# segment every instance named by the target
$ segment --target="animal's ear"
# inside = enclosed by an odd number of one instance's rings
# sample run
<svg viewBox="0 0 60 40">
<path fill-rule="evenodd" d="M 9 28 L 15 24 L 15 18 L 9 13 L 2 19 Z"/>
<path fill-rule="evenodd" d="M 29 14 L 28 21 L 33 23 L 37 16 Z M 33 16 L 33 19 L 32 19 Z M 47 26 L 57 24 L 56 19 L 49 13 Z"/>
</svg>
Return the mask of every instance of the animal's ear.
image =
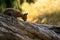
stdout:
<svg viewBox="0 0 60 40">
<path fill-rule="evenodd" d="M 24 16 L 27 16 L 28 14 L 29 13 L 25 13 Z"/>
</svg>

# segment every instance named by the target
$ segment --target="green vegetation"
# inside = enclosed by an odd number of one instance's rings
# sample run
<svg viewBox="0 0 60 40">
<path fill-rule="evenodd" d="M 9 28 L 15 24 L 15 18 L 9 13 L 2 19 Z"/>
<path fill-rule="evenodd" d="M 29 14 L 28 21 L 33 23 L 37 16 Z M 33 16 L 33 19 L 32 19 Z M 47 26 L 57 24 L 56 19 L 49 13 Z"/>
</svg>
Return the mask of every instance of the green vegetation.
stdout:
<svg viewBox="0 0 60 40">
<path fill-rule="evenodd" d="M 0 0 L 0 12 L 2 12 L 4 8 L 14 8 L 19 10 L 22 11 L 21 6 L 23 4 L 24 0 Z M 33 0 L 25 0 L 29 3 L 34 2 Z"/>
<path fill-rule="evenodd" d="M 20 1 L 18 0 L 0 0 L 0 12 L 2 12 L 4 8 L 11 8 L 20 9 L 21 11 L 20 5 Z"/>
</svg>

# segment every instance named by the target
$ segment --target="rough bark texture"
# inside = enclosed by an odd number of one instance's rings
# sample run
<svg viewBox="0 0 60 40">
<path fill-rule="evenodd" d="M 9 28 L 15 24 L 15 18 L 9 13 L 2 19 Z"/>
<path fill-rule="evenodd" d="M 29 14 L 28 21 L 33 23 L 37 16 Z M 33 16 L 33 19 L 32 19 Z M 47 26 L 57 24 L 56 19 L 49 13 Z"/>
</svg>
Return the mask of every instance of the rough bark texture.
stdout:
<svg viewBox="0 0 60 40">
<path fill-rule="evenodd" d="M 60 40 L 60 27 L 58 26 L 49 25 L 43 24 L 35 24 L 26 22 L 16 19 L 16 18 L 5 15 L 0 15 L 0 40 Z"/>
</svg>

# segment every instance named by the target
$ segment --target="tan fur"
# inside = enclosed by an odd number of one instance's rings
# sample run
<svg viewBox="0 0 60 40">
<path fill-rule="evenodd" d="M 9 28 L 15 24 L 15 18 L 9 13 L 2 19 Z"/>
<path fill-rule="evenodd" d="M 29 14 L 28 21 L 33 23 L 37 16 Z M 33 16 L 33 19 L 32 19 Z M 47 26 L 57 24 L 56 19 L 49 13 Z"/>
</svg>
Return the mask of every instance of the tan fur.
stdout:
<svg viewBox="0 0 60 40">
<path fill-rule="evenodd" d="M 20 12 L 12 8 L 6 8 L 4 12 L 5 15 L 11 16 L 16 17 L 14 18 L 21 17 L 25 22 L 27 18 L 27 13 L 23 14 Z"/>
</svg>

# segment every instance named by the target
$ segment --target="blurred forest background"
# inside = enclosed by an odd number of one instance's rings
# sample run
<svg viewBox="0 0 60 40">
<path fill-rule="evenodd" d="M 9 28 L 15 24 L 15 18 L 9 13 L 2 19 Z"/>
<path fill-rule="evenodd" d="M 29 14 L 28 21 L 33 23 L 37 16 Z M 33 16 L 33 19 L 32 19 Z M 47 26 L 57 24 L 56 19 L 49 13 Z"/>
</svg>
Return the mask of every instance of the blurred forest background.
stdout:
<svg viewBox="0 0 60 40">
<path fill-rule="evenodd" d="M 4 9 L 7 8 L 13 8 L 17 9 L 17 10 L 22 12 L 23 13 L 28 13 L 27 23 L 28 22 L 34 23 L 45 24 L 58 25 L 60 26 L 60 0 L 0 0 L 0 13 L 3 13 Z"/>
</svg>

